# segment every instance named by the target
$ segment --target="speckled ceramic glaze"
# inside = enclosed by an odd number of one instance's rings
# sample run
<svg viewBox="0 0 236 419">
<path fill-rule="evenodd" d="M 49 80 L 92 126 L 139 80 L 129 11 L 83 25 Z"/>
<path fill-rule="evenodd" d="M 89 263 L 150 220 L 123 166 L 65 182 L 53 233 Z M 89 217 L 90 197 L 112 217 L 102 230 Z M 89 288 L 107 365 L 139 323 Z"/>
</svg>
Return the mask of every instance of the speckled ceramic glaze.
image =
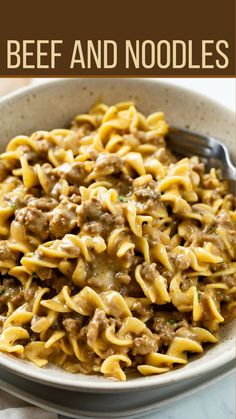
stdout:
<svg viewBox="0 0 236 419">
<path fill-rule="evenodd" d="M 228 146 L 235 161 L 236 157 L 234 114 L 227 109 L 203 96 L 187 90 L 166 83 L 149 80 L 129 79 L 72 79 L 53 82 L 23 90 L 0 101 L 0 140 L 2 149 L 13 136 L 20 134 L 30 134 L 32 131 L 66 127 L 75 114 L 87 112 L 91 106 L 99 101 L 103 101 L 110 104 L 124 100 L 133 100 L 142 112 L 149 113 L 158 110 L 164 111 L 168 122 L 173 125 L 188 128 L 194 131 L 215 136 L 222 140 Z M 232 368 L 235 351 L 235 342 L 234 337 L 235 321 L 221 328 L 221 339 L 219 344 L 210 347 L 200 356 L 196 356 L 185 366 L 162 375 L 146 377 L 139 376 L 131 377 L 125 382 L 115 382 L 102 377 L 77 374 L 71 375 L 54 367 L 47 367 L 39 369 L 26 361 L 16 359 L 11 356 L 0 354 L 0 364 L 3 368 L 32 380 L 56 387 L 90 393 L 108 393 L 134 391 L 141 393 L 147 398 L 150 388 L 156 391 L 156 401 L 158 397 L 164 399 L 180 391 L 184 392 L 196 386 L 200 385 Z"/>
</svg>

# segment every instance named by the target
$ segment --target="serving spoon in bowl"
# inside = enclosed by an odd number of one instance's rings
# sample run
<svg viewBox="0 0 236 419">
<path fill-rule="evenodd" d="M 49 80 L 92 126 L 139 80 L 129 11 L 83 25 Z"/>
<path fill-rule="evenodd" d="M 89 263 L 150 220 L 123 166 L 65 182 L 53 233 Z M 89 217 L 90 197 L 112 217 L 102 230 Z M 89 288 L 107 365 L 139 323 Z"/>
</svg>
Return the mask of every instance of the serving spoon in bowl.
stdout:
<svg viewBox="0 0 236 419">
<path fill-rule="evenodd" d="M 181 157 L 189 157 L 195 155 L 201 157 L 204 161 L 206 169 L 208 170 L 213 167 L 221 170 L 222 176 L 223 178 L 228 180 L 230 192 L 236 195 L 236 168 L 234 165 L 227 147 L 222 142 L 215 138 L 210 136 L 204 135 L 184 129 L 175 127 L 171 127 L 166 138 L 168 147 L 177 155 Z"/>
</svg>

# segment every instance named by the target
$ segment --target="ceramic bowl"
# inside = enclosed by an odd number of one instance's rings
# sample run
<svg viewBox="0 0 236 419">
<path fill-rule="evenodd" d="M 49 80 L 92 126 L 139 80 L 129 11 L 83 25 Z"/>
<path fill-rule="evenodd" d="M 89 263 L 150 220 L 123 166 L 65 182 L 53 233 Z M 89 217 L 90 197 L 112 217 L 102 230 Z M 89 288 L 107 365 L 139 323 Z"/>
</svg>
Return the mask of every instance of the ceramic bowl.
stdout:
<svg viewBox="0 0 236 419">
<path fill-rule="evenodd" d="M 2 151 L 9 140 L 17 134 L 29 134 L 37 130 L 57 128 L 67 126 L 76 113 L 83 113 L 100 100 L 110 105 L 125 100 L 134 100 L 139 109 L 146 114 L 158 110 L 164 111 L 168 122 L 173 125 L 190 129 L 205 134 L 210 134 L 219 138 L 227 145 L 236 160 L 234 114 L 226 108 L 206 97 L 185 89 L 166 83 L 148 79 L 63 79 L 33 87 L 27 88 L 3 98 L 0 102 L 0 143 Z M 87 376 L 80 374 L 71 375 L 53 366 L 48 366 L 41 369 L 26 361 L 17 359 L 10 355 L 0 354 L 0 365 L 5 369 L 28 379 L 56 387 L 88 393 L 113 393 L 143 390 L 147 393 L 151 388 L 157 390 L 164 397 L 179 390 L 185 391 L 195 386 L 200 385 L 232 368 L 235 351 L 234 329 L 235 331 L 235 321 L 221 327 L 220 335 L 220 343 L 208 347 L 201 356 L 194 356 L 187 365 L 162 375 L 145 377 L 141 376 L 130 377 L 126 382 L 116 382 L 103 377 L 93 376 Z"/>
</svg>

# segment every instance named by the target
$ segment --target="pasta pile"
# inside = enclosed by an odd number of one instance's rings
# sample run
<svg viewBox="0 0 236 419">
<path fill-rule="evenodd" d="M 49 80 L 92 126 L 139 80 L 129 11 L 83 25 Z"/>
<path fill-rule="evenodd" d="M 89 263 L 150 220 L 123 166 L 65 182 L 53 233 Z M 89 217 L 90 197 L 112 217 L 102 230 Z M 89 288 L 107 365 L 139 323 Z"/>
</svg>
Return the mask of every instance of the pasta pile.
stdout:
<svg viewBox="0 0 236 419">
<path fill-rule="evenodd" d="M 136 371 L 144 375 L 163 373 L 187 363 L 187 353 L 203 353 L 203 344 L 218 342 L 217 332 L 220 324 L 234 316 L 236 311 L 236 217 L 235 198 L 229 193 L 227 182 L 221 179 L 220 173 L 213 168 L 206 174 L 203 162 L 195 156 L 177 161 L 166 146 L 165 137 L 169 130 L 162 111 L 145 117 L 129 102 L 123 102 L 110 107 L 99 103 L 87 113 L 76 116 L 70 129 L 55 129 L 51 131 L 39 131 L 29 136 L 19 136 L 11 140 L 0 160 L 0 351 L 31 361 L 40 368 L 51 362 L 72 373 L 99 374 L 119 380 L 125 380 L 127 372 Z"/>
</svg>

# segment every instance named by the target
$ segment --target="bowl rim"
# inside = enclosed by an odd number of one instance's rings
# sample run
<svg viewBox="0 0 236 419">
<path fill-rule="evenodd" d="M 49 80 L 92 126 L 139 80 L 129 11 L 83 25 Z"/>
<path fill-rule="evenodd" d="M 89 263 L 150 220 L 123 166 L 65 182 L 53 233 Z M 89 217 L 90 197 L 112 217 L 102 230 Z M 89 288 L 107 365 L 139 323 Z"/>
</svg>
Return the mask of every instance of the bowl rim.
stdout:
<svg viewBox="0 0 236 419">
<path fill-rule="evenodd" d="M 235 358 L 235 338 L 233 338 L 234 343 L 227 354 L 223 353 L 212 359 L 206 363 L 203 361 L 201 365 L 194 366 L 192 360 L 187 364 L 182 367 L 174 369 L 164 374 L 158 375 L 142 376 L 122 382 L 95 375 L 88 376 L 88 383 L 79 379 L 82 374 L 71 374 L 64 372 L 65 375 L 55 376 L 50 375 L 52 369 L 48 368 L 46 374 L 43 370 L 31 364 L 27 361 L 22 360 L 22 365 L 18 363 L 19 359 L 14 359 L 12 355 L 4 354 L 0 354 L 0 366 L 24 378 L 50 386 L 76 391 L 87 392 L 98 392 L 103 393 L 107 391 L 112 392 L 120 392 L 140 390 L 146 390 L 156 388 L 163 388 L 167 386 L 177 384 L 181 379 L 181 382 L 186 381 L 190 378 L 194 378 L 195 375 L 204 377 L 213 370 L 217 370 L 217 374 L 219 369 L 224 366 L 226 370 L 232 370 L 234 366 L 233 362 Z M 71 375 L 79 380 L 77 381 L 69 379 Z M 197 359 L 204 358 L 205 352 Z M 92 376 L 97 379 L 92 381 Z M 188 369 L 184 368 L 188 365 Z M 25 367 L 30 365 L 30 368 Z"/>
<path fill-rule="evenodd" d="M 34 366 L 27 368 L 28 362 L 22 361 L 22 365 L 18 362 L 19 360 L 8 354 L 4 354 L 0 353 L 0 366 L 12 372 L 33 381 L 39 381 L 45 384 L 61 388 L 65 388 L 76 391 L 105 392 L 105 391 L 114 392 L 119 392 L 162 387 L 182 381 L 187 380 L 195 375 L 202 375 L 206 376 L 208 372 L 228 364 L 234 360 L 236 356 L 235 351 L 235 336 L 232 336 L 232 347 L 225 353 L 218 354 L 216 358 L 212 357 L 207 363 L 203 362 L 196 366 L 192 365 L 191 368 L 179 368 L 161 375 L 161 381 L 159 375 L 140 377 L 123 382 L 114 381 L 109 379 L 105 381 L 103 377 L 92 375 L 88 376 L 88 381 L 79 381 L 80 374 L 76 374 L 78 381 L 69 379 L 70 374 L 65 373 L 65 376 L 50 376 L 50 369 L 47 369 L 48 374 Z M 14 100 L 20 100 L 29 94 L 37 94 L 38 92 L 52 88 L 55 89 L 59 85 L 65 85 L 87 82 L 94 80 L 99 84 L 104 82 L 104 80 L 111 80 L 104 78 L 62 78 L 49 81 L 35 85 L 31 85 L 17 89 L 17 91 L 7 94 L 0 99 L 0 107 L 7 105 Z M 120 83 L 138 85 L 136 83 L 161 85 L 163 87 L 175 91 L 180 94 L 183 93 L 196 99 L 207 101 L 208 106 L 213 106 L 223 110 L 228 113 L 232 119 L 235 118 L 235 113 L 229 107 L 225 106 L 203 94 L 189 88 L 175 85 L 159 79 L 122 78 L 112 80 L 116 83 Z M 181 370 L 181 373 L 173 374 L 173 373 Z M 92 377 L 96 377 L 96 381 L 92 381 Z M 222 344 L 219 341 L 218 345 Z"/>
</svg>

